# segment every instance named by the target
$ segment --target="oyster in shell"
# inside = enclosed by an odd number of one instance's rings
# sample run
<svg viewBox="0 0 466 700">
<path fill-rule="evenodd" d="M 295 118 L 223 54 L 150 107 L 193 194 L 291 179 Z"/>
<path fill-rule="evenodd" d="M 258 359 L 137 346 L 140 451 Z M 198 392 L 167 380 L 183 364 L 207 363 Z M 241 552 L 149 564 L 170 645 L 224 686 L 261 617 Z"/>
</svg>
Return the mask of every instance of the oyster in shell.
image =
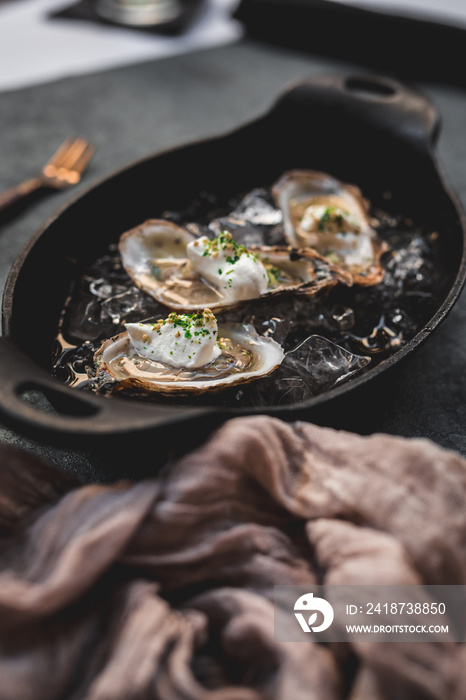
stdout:
<svg viewBox="0 0 466 700">
<path fill-rule="evenodd" d="M 104 342 L 96 352 L 94 358 L 96 376 L 93 380 L 94 388 L 107 393 L 121 392 L 146 396 L 162 395 L 169 396 L 198 395 L 205 392 L 218 392 L 238 384 L 254 381 L 271 373 L 280 365 L 284 357 L 284 352 L 281 346 L 271 338 L 260 336 L 251 325 L 233 324 L 224 324 L 217 328 L 217 322 L 211 311 L 208 309 L 190 316 L 173 313 L 166 319 L 153 323 L 127 324 L 128 330 Z M 199 361 L 195 361 L 195 348 L 199 348 Z M 184 356 L 186 360 L 186 366 L 182 365 Z"/>
<path fill-rule="evenodd" d="M 232 308 L 247 300 L 290 292 L 314 295 L 323 289 L 330 288 L 346 277 L 315 251 L 309 249 L 294 251 L 285 246 L 259 246 L 248 249 L 234 241 L 231 233 L 222 233 L 217 238 L 197 237 L 172 222 L 163 220 L 150 220 L 120 236 L 119 248 L 123 266 L 136 285 L 162 304 L 173 310 L 193 311 L 207 307 L 213 310 Z"/>
<path fill-rule="evenodd" d="M 385 245 L 378 237 L 371 224 L 368 202 L 356 186 L 345 184 L 325 173 L 308 170 L 296 170 L 284 173 L 273 186 L 272 190 L 276 203 L 283 211 L 284 233 L 289 244 L 297 248 L 310 248 L 335 265 L 342 275 L 346 274 L 347 282 L 367 286 L 375 285 L 382 280 L 384 272 L 379 259 L 386 249 Z"/>
</svg>

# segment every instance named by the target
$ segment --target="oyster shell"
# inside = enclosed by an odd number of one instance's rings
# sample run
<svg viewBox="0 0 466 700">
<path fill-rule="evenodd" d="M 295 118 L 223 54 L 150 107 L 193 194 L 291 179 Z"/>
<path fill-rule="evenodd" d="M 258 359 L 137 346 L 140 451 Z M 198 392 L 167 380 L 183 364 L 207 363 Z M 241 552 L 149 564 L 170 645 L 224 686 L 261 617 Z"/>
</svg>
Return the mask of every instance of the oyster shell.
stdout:
<svg viewBox="0 0 466 700">
<path fill-rule="evenodd" d="M 121 392 L 146 396 L 157 394 L 168 396 L 198 395 L 205 392 L 218 392 L 238 384 L 254 381 L 271 373 L 280 365 L 284 357 L 284 350 L 274 339 L 258 335 L 252 325 L 224 324 L 219 327 L 219 346 L 222 352 L 215 360 L 205 366 L 194 369 L 177 368 L 147 359 L 139 354 L 132 344 L 128 332 L 122 333 L 104 342 L 96 352 L 94 358 L 96 373 L 94 381 L 96 388 L 102 387 L 108 393 Z"/>
<path fill-rule="evenodd" d="M 233 300 L 220 288 L 215 287 L 204 279 L 189 260 L 186 251 L 188 244 L 200 239 L 170 221 L 160 220 L 149 220 L 141 225 L 123 234 L 120 239 L 119 246 L 123 266 L 136 285 L 159 302 L 172 310 L 194 311 L 208 307 L 214 311 L 238 306 L 246 298 Z M 290 292 L 307 294 L 313 296 L 323 289 L 331 288 L 346 277 L 320 255 L 311 249 L 292 251 L 285 246 L 261 246 L 248 249 L 266 268 L 269 279 L 268 287 L 264 293 L 252 298 L 261 298 Z"/>
<path fill-rule="evenodd" d="M 283 211 L 284 229 L 286 240 L 296 248 L 304 247 L 313 249 L 321 256 L 334 264 L 341 274 L 346 277 L 347 283 L 368 286 L 375 285 L 383 279 L 384 271 L 380 263 L 381 254 L 386 251 L 386 246 L 378 237 L 371 224 L 369 213 L 369 203 L 356 186 L 345 184 L 325 173 L 308 170 L 297 170 L 284 173 L 278 181 L 273 185 L 272 190 L 276 203 Z"/>
</svg>

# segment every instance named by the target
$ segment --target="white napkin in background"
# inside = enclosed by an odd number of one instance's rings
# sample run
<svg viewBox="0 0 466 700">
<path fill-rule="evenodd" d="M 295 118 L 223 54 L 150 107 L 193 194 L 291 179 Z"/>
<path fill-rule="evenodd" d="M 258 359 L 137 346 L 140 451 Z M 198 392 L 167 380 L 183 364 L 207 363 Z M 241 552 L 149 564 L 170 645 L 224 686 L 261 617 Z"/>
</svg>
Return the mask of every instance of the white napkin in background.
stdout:
<svg viewBox="0 0 466 700">
<path fill-rule="evenodd" d="M 432 21 L 436 21 L 456 26 L 461 26 L 466 28 L 466 0 L 329 0 L 335 2 L 393 15 L 415 18 L 423 18 Z"/>
<path fill-rule="evenodd" d="M 69 76 L 89 73 L 124 65 L 173 55 L 232 42 L 241 37 L 241 26 L 231 18 L 231 12 L 238 5 L 238 0 L 207 0 L 190 27 L 183 35 L 171 37 L 90 22 L 65 19 L 49 19 L 47 15 L 77 2 L 68 0 L 12 0 L 0 4 L 0 91 L 16 89 Z"/>
<path fill-rule="evenodd" d="M 0 91 L 21 88 L 69 76 L 90 73 L 105 69 L 233 42 L 242 36 L 241 25 L 231 18 L 231 12 L 239 5 L 239 0 L 208 0 L 190 28 L 183 35 L 174 37 L 156 35 L 109 25 L 66 19 L 48 19 L 48 15 L 74 3 L 77 0 L 9 0 L 0 3 Z M 466 0 L 329 0 L 391 14 L 420 17 L 466 27 Z"/>
</svg>

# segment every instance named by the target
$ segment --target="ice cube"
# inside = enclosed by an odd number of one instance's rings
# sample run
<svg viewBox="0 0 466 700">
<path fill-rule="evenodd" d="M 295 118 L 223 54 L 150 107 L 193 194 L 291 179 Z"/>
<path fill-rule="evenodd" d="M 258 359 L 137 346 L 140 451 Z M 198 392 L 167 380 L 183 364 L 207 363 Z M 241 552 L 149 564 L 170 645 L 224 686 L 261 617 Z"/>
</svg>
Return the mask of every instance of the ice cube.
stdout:
<svg viewBox="0 0 466 700">
<path fill-rule="evenodd" d="M 102 320 L 110 318 L 113 324 L 117 325 L 136 320 L 140 320 L 155 315 L 161 307 L 153 300 L 136 287 L 132 287 L 127 291 L 109 298 L 102 302 Z"/>
<path fill-rule="evenodd" d="M 321 336 L 312 335 L 286 354 L 281 366 L 269 377 L 242 388 L 237 394 L 237 399 L 242 405 L 256 407 L 281 406 L 293 404 L 301 404 L 344 381 L 369 364 L 372 358 L 355 354 Z"/>
<path fill-rule="evenodd" d="M 253 190 L 244 197 L 232 212 L 231 217 L 241 221 L 260 226 L 273 226 L 282 222 L 282 212 L 272 203 L 266 190 L 258 188 Z"/>
</svg>

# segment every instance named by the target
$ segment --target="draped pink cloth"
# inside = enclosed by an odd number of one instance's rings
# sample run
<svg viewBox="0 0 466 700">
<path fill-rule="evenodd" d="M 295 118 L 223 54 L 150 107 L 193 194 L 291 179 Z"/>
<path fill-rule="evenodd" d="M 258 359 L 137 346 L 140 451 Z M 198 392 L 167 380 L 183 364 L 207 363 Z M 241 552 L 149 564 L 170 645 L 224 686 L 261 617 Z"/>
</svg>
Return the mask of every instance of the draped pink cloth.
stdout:
<svg viewBox="0 0 466 700">
<path fill-rule="evenodd" d="M 355 583 L 388 584 L 466 584 L 466 460 L 425 440 L 408 440 L 382 435 L 363 437 L 303 423 L 287 424 L 271 417 L 233 419 L 217 431 L 206 444 L 151 479 L 137 483 L 79 486 L 70 476 L 8 446 L 0 446 L 0 700 L 356 700 L 464 700 L 466 696 L 466 653 L 461 645 L 450 643 L 349 644 L 281 643 L 274 640 L 273 588 L 275 584 Z"/>
</svg>

